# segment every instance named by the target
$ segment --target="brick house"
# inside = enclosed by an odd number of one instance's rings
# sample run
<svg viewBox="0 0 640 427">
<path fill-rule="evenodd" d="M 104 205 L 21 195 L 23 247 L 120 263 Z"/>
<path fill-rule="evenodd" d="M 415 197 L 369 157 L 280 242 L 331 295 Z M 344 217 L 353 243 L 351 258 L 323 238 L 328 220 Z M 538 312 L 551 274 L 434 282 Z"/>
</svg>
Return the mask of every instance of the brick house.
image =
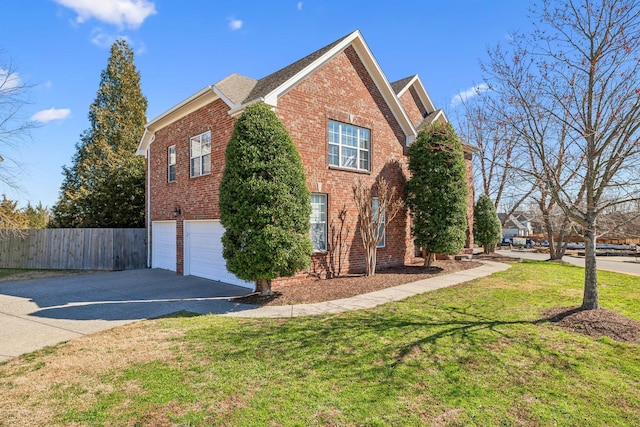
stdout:
<svg viewBox="0 0 640 427">
<path fill-rule="evenodd" d="M 312 194 L 311 235 L 314 247 L 313 266 L 304 275 L 325 277 L 343 273 L 364 271 L 364 251 L 357 227 L 357 215 L 352 188 L 357 179 L 370 187 L 379 176 L 384 176 L 391 185 L 401 189 L 407 175 L 406 148 L 415 138 L 419 129 L 429 123 L 448 120 L 443 112 L 435 108 L 417 75 L 389 83 L 358 30 L 258 81 L 235 73 L 201 90 L 148 123 L 136 153 L 147 158 L 147 218 L 150 243 L 148 261 L 150 267 L 168 269 L 184 275 L 193 275 L 253 288 L 253 284 L 242 281 L 226 270 L 220 239 L 224 230 L 219 221 L 218 199 L 226 145 L 232 135 L 234 122 L 248 104 L 260 101 L 272 106 L 292 137 L 300 153 L 307 177 L 307 185 Z M 409 215 L 405 212 L 389 223 L 384 242 L 378 250 L 378 267 L 401 265 L 412 258 L 416 252 L 410 234 Z M 468 221 L 471 227 L 474 197 L 471 176 L 471 153 L 466 152 L 469 191 Z M 473 244 L 472 234 L 468 233 L 467 248 Z"/>
</svg>

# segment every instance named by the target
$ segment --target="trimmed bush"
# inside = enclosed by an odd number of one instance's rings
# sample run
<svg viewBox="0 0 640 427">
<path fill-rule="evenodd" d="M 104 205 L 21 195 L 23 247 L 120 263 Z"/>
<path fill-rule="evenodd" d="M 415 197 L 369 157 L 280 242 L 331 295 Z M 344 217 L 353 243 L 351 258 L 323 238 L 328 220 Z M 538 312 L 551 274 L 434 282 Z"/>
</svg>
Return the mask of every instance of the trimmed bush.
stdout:
<svg viewBox="0 0 640 427">
<path fill-rule="evenodd" d="M 502 237 L 502 227 L 494 205 L 488 195 L 482 195 L 478 200 L 474 208 L 474 225 L 473 232 L 476 243 L 481 244 L 484 248 L 484 253 L 491 253 L 495 251 L 495 245 L 501 241 Z"/>
<path fill-rule="evenodd" d="M 228 269 L 241 279 L 256 282 L 258 290 L 265 294 L 271 294 L 271 279 L 290 276 L 310 265 L 312 248 L 309 236 L 311 207 L 310 202 L 310 193 L 306 186 L 306 179 L 300 156 L 286 129 L 269 106 L 259 103 L 247 107 L 235 124 L 234 131 L 225 151 L 225 165 L 220 190 L 221 223 L 226 228 L 222 239 L 224 256 Z"/>
<path fill-rule="evenodd" d="M 418 136 L 408 150 L 409 166 L 411 177 L 407 183 L 407 204 L 411 210 L 413 217 L 412 233 L 415 239 L 415 244 L 422 248 L 425 256 L 425 265 L 430 266 L 431 261 L 436 253 L 449 255 L 459 253 L 465 246 L 467 223 L 466 219 L 467 203 L 467 193 L 466 170 L 462 145 L 451 125 L 435 123 L 430 127 L 419 132 Z"/>
</svg>

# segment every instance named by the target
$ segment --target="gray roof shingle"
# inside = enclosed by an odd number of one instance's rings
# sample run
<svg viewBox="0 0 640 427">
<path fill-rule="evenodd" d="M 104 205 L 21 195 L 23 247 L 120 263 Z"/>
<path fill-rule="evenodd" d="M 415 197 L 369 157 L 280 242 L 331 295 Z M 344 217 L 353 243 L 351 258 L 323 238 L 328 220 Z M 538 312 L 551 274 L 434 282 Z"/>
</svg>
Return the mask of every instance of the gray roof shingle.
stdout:
<svg viewBox="0 0 640 427">
<path fill-rule="evenodd" d="M 414 75 L 407 77 L 391 83 L 390 84 L 393 90 L 396 95 L 403 89 L 404 89 L 407 84 L 416 76 Z"/>
<path fill-rule="evenodd" d="M 251 92 L 257 83 L 257 80 L 234 73 L 226 77 L 214 85 L 225 95 L 225 96 L 235 104 L 241 104 Z"/>
<path fill-rule="evenodd" d="M 350 35 L 351 33 L 341 38 L 293 63 L 277 71 L 258 80 L 253 79 L 236 74 L 232 74 L 214 85 L 221 90 L 224 94 L 236 104 L 242 105 L 264 97 L 284 83 L 289 79 L 319 58 Z"/>
</svg>

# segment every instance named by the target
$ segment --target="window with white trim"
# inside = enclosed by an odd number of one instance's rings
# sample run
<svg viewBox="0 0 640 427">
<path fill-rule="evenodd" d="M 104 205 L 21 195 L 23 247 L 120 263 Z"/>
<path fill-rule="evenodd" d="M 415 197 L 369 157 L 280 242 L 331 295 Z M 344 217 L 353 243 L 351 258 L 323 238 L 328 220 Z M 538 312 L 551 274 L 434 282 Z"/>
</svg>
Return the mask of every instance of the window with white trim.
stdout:
<svg viewBox="0 0 640 427">
<path fill-rule="evenodd" d="M 174 182 L 176 178 L 176 147 L 175 145 L 168 147 L 168 182 Z"/>
<path fill-rule="evenodd" d="M 370 130 L 363 128 L 335 121 L 329 121 L 329 130 L 328 134 L 329 146 L 329 165 L 339 167 L 365 171 L 370 171 Z"/>
<path fill-rule="evenodd" d="M 386 232 L 385 228 L 386 218 L 386 212 L 382 212 L 382 217 L 380 221 L 378 230 L 377 235 L 382 237 L 380 242 L 377 246 L 377 248 L 384 248 L 386 244 Z M 376 221 L 378 212 L 379 199 L 377 197 L 372 199 L 372 211 L 373 221 Z"/>
<path fill-rule="evenodd" d="M 314 252 L 321 252 L 327 250 L 327 194 L 311 193 L 311 204 L 312 210 L 310 220 L 311 225 L 310 232 L 310 236 Z"/>
<path fill-rule="evenodd" d="M 212 173 L 211 172 L 211 132 L 209 131 L 194 137 L 190 138 L 190 177 L 196 177 Z"/>
</svg>

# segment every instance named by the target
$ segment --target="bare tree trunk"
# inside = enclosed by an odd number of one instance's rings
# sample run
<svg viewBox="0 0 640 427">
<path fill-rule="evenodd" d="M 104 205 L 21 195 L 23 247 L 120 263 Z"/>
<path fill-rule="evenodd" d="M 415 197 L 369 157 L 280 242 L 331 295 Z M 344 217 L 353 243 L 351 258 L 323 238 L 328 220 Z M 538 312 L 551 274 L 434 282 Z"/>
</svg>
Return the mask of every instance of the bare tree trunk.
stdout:
<svg viewBox="0 0 640 427">
<path fill-rule="evenodd" d="M 366 264 L 365 269 L 365 276 L 371 276 L 375 275 L 377 259 L 377 247 L 372 245 L 367 252 Z"/>
<path fill-rule="evenodd" d="M 573 236 L 573 232 L 570 221 L 565 217 L 562 225 L 558 233 L 558 239 L 554 254 L 551 258 L 553 260 L 561 260 L 566 253 L 567 245 Z"/>
<path fill-rule="evenodd" d="M 260 280 L 256 281 L 257 288 L 257 292 L 260 292 L 261 297 L 262 296 L 269 296 L 273 295 L 272 289 L 271 286 L 271 280 L 269 279 L 267 280 Z"/>
<path fill-rule="evenodd" d="M 422 250 L 422 254 L 424 259 L 424 266 L 430 268 L 434 259 L 435 259 L 435 253 L 428 252 L 427 250 L 423 248 Z"/>
<path fill-rule="evenodd" d="M 496 244 L 488 244 L 483 246 L 483 253 L 486 254 L 490 254 L 495 253 Z"/>
<path fill-rule="evenodd" d="M 584 232 L 585 250 L 585 274 L 584 291 L 582 307 L 583 310 L 594 310 L 599 309 L 599 300 L 597 276 L 596 261 L 596 241 L 593 226 L 592 226 Z"/>
</svg>

